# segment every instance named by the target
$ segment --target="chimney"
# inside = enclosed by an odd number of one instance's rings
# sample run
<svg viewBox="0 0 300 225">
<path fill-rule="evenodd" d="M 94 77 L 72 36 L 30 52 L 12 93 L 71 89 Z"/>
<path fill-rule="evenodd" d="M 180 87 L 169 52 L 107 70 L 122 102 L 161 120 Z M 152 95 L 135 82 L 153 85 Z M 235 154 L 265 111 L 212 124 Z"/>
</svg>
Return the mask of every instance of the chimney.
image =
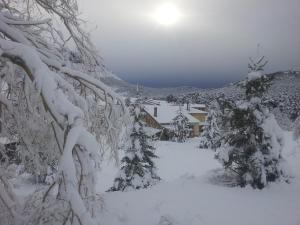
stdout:
<svg viewBox="0 0 300 225">
<path fill-rule="evenodd" d="M 187 111 L 190 111 L 190 104 L 191 103 L 187 102 L 187 109 L 186 107 Z"/>
<path fill-rule="evenodd" d="M 157 117 L 157 107 L 154 107 L 154 117 Z"/>
</svg>

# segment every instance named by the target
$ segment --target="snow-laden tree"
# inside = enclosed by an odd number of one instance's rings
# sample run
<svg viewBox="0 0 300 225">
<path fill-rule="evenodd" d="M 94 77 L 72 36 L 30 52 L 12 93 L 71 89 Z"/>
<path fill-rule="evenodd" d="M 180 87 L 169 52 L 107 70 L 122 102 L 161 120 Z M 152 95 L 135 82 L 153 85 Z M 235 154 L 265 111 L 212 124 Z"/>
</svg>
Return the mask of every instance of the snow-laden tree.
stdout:
<svg viewBox="0 0 300 225">
<path fill-rule="evenodd" d="M 293 131 L 294 135 L 294 139 L 296 140 L 300 139 L 300 117 L 299 117 L 295 120 L 294 133 Z"/>
<path fill-rule="evenodd" d="M 190 132 L 190 129 L 188 123 L 189 121 L 187 117 L 183 114 L 181 106 L 180 107 L 175 118 L 173 118 L 172 125 L 172 126 L 174 133 L 174 140 L 178 142 L 185 142 L 189 136 Z"/>
<path fill-rule="evenodd" d="M 7 138 L 12 142 L 16 142 L 16 155 L 18 155 L 26 172 L 36 175 L 41 178 L 47 174 L 47 166 L 52 167 L 54 170 L 57 165 L 58 159 L 58 147 L 56 143 L 52 128 L 47 121 L 49 119 L 44 115 L 43 106 L 38 93 L 22 73 L 21 69 L 17 69 L 9 76 L 5 75 L 1 81 L 5 84 L 2 90 L 2 95 L 7 94 L 6 101 L 10 102 L 10 110 L 3 110 L 2 115 L 3 120 L 1 136 Z"/>
<path fill-rule="evenodd" d="M 263 104 L 261 98 L 263 93 L 267 88 L 269 84 L 269 78 L 263 75 L 263 66 L 266 64 L 261 57 L 258 61 L 251 60 L 249 65 L 250 71 L 245 84 L 246 99 L 236 102 L 227 101 L 223 104 L 225 114 L 222 118 L 223 122 L 221 135 L 222 143 L 221 147 L 217 149 L 216 156 L 227 170 L 232 172 L 235 176 L 239 185 L 244 186 L 248 184 L 255 188 L 263 189 L 270 181 L 287 180 L 286 165 L 281 153 L 284 144 L 283 134 L 275 118 Z"/>
<path fill-rule="evenodd" d="M 218 120 L 220 116 L 219 114 L 220 114 L 217 103 L 214 103 L 210 108 L 207 118 L 205 122 L 204 128 L 200 138 L 200 148 L 205 148 L 205 149 L 209 148 L 210 149 L 214 149 L 214 150 L 219 147 L 220 143 L 220 131 L 218 123 Z"/>
<path fill-rule="evenodd" d="M 155 148 L 150 144 L 150 137 L 146 133 L 144 129 L 144 125 L 143 118 L 144 114 L 140 104 L 134 104 L 132 111 L 133 123 L 132 129 L 130 135 L 129 145 L 125 148 L 125 154 L 121 161 L 121 168 L 117 176 L 114 181 L 113 187 L 108 191 L 126 191 L 134 189 L 139 189 L 146 188 L 153 185 L 157 183 L 160 179 L 156 172 L 156 168 L 153 159 L 157 157 L 154 152 Z"/>
<path fill-rule="evenodd" d="M 26 203 L 24 212 L 10 186 L 8 170 L 10 165 L 6 162 L 0 161 L 0 221 L 7 224 L 98 224 L 97 211 L 100 207 L 95 190 L 95 172 L 99 164 L 103 151 L 109 147 L 115 157 L 121 124 L 126 118 L 126 109 L 122 99 L 99 80 L 100 74 L 105 72 L 93 47 L 89 40 L 89 36 L 81 29 L 81 21 L 78 17 L 78 8 L 75 0 L 6 0 L 0 2 L 0 68 L 1 90 L 0 94 L 2 135 L 12 140 L 16 140 L 20 143 L 18 150 L 23 164 L 27 166 L 29 171 L 35 171 L 39 174 L 43 174 L 48 166 L 57 167 L 58 171 L 54 181 L 47 189 L 35 192 Z M 68 50 L 72 46 L 76 47 L 74 51 Z"/>
<path fill-rule="evenodd" d="M 249 62 L 248 65 L 249 72 L 246 81 L 244 85 L 246 90 L 245 91 L 246 97 L 249 101 L 252 98 L 258 97 L 261 98 L 263 94 L 268 88 L 270 85 L 271 78 L 264 75 L 264 70 L 263 70 L 268 61 L 264 59 L 266 58 L 263 56 L 254 61 L 251 57 Z"/>
<path fill-rule="evenodd" d="M 250 57 L 249 59 L 248 66 L 249 71 L 248 76 L 247 75 L 248 80 L 259 78 L 263 75 L 264 68 L 267 64 L 268 62 L 269 61 L 265 60 L 265 56 L 262 56 L 254 60 Z M 258 46 L 259 48 L 259 45 Z"/>
</svg>

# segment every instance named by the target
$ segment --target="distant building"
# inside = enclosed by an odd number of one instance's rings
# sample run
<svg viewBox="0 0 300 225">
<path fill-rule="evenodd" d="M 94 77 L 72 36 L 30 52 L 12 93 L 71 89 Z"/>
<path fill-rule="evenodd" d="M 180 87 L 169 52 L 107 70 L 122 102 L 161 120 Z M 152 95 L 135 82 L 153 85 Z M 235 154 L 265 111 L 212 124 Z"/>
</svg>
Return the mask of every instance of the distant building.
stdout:
<svg viewBox="0 0 300 225">
<path fill-rule="evenodd" d="M 173 120 L 177 115 L 180 106 L 172 103 L 168 103 L 165 101 L 147 100 L 144 104 L 144 110 L 146 114 L 145 119 L 146 124 L 150 127 L 155 128 L 161 130 L 172 130 L 172 124 Z M 181 111 L 187 118 L 189 122 L 189 126 L 191 130 L 191 137 L 195 137 L 200 136 L 201 132 L 202 132 L 202 128 L 205 122 L 207 114 L 206 110 L 206 106 L 202 104 L 186 104 L 181 106 Z"/>
</svg>

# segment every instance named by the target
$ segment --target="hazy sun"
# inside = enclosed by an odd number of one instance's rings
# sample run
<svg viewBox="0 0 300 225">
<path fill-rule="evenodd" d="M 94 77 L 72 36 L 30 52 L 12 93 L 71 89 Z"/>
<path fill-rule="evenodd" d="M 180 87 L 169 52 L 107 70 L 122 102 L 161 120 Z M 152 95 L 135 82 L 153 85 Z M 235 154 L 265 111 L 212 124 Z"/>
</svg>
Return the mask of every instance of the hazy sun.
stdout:
<svg viewBox="0 0 300 225">
<path fill-rule="evenodd" d="M 181 14 L 179 9 L 175 4 L 169 3 L 165 3 L 157 7 L 153 14 L 153 17 L 155 21 L 161 25 L 168 26 L 175 25 L 180 20 Z"/>
</svg>

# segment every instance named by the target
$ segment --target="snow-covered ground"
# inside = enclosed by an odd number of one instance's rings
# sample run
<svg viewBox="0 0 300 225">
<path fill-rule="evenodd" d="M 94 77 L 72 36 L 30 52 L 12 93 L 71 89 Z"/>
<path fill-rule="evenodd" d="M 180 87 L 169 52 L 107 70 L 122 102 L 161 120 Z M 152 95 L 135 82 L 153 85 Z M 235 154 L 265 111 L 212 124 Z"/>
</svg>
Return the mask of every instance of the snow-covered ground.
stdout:
<svg viewBox="0 0 300 225">
<path fill-rule="evenodd" d="M 185 143 L 157 142 L 157 153 L 160 158 L 156 160 L 159 174 L 163 181 L 157 185 L 145 190 L 107 193 L 103 195 L 104 200 L 102 224 L 109 225 L 300 225 L 300 148 L 292 141 L 290 133 L 286 133 L 286 143 L 284 155 L 291 167 L 294 177 L 290 184 L 282 183 L 275 183 L 263 190 L 255 190 L 251 188 L 227 187 L 210 183 L 210 178 L 215 170 L 221 167 L 215 159 L 212 151 L 197 148 L 198 139 L 192 139 Z M 112 182 L 116 169 L 111 165 L 106 165 L 99 176 L 99 191 L 105 191 Z"/>
<path fill-rule="evenodd" d="M 291 133 L 285 132 L 285 143 L 284 155 L 290 166 L 294 177 L 290 184 L 284 183 L 275 183 L 262 190 L 255 190 L 250 187 L 243 188 L 235 187 L 228 187 L 211 183 L 211 179 L 216 170 L 221 168 L 220 164 L 214 158 L 214 153 L 210 150 L 198 148 L 198 138 L 192 139 L 185 143 L 163 142 L 156 142 L 157 154 L 156 164 L 158 168 L 158 173 L 162 179 L 160 183 L 148 189 L 128 192 L 104 192 L 111 186 L 118 169 L 113 163 L 104 163 L 103 168 L 99 175 L 99 179 L 97 187 L 98 191 L 102 193 L 103 201 L 103 207 L 101 224 L 106 225 L 300 225 L 300 143 L 293 142 Z M 20 197 L 24 197 L 31 193 L 37 186 L 33 186 L 29 178 L 24 176 L 13 181 L 15 189 Z"/>
</svg>

